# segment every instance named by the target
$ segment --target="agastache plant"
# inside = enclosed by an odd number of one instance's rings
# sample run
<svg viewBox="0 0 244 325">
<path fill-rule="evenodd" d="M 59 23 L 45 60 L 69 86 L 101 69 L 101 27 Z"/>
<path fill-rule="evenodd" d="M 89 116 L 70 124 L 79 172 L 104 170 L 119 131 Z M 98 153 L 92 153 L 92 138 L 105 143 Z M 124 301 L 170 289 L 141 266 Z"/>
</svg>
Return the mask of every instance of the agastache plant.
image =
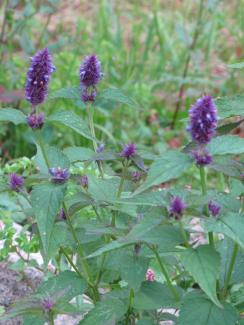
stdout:
<svg viewBox="0 0 244 325">
<path fill-rule="evenodd" d="M 22 230 L 28 229 L 28 237 L 35 236 L 39 244 L 38 249 L 44 260 L 37 265 L 29 258 L 31 254 L 22 254 L 22 241 L 17 241 L 9 248 L 21 258 L 21 266 L 37 267 L 43 275 L 40 287 L 28 299 L 29 304 L 22 300 L 0 317 L 4 321 L 16 316 L 23 317 L 24 322 L 54 325 L 58 314 L 81 314 L 80 324 L 114 324 L 118 325 L 141 324 L 158 324 L 165 320 L 171 320 L 180 325 L 236 325 L 241 325 L 241 316 L 243 312 L 243 252 L 239 246 L 243 247 L 243 169 L 242 156 L 244 152 L 241 138 L 230 135 L 219 136 L 216 132 L 217 124 L 217 107 L 211 96 L 203 96 L 190 108 L 188 129 L 192 138 L 185 148 L 157 153 L 158 142 L 147 149 L 136 150 L 144 146 L 132 139 L 118 150 L 121 140 L 114 136 L 112 143 L 101 125 L 95 124 L 102 138 L 97 139 L 93 119 L 96 107 L 94 103 L 102 75 L 101 64 L 96 55 L 87 56 L 81 66 L 77 77 L 80 81 L 79 99 L 86 108 L 81 119 L 71 101 L 68 111 L 57 111 L 50 117 L 46 109 L 45 114 L 48 123 L 52 124 L 53 132 L 49 139 L 43 129 L 44 114 L 37 111 L 40 104 L 44 104 L 53 67 L 52 58 L 46 48 L 35 55 L 30 68 L 26 87 L 27 99 L 32 107 L 32 113 L 26 118 L 37 147 L 33 159 L 29 159 L 31 168 L 9 162 L 4 168 L 0 186 L 1 194 L 0 211 L 4 221 L 10 214 L 17 223 L 20 215 Z M 66 145 L 66 141 L 56 141 L 65 144 L 64 148 L 55 147 L 55 124 L 62 126 L 58 130 L 59 140 L 69 129 L 80 137 L 85 137 L 85 142 L 71 141 L 76 145 Z M 17 109 L 0 109 L 0 120 L 16 121 Z M 230 103 L 227 99 L 227 108 L 221 116 L 236 115 Z M 114 102 L 120 90 L 111 88 L 105 94 L 111 94 L 111 102 Z M 64 90 L 68 100 L 74 92 L 74 85 Z M 211 171 L 211 180 L 207 185 L 206 169 Z M 10 240 L 6 235 L 3 250 L 7 249 Z M 27 124 L 20 112 L 20 123 Z M 63 90 L 58 90 L 57 94 L 64 96 Z M 239 154 L 236 161 L 234 152 Z"/>
</svg>

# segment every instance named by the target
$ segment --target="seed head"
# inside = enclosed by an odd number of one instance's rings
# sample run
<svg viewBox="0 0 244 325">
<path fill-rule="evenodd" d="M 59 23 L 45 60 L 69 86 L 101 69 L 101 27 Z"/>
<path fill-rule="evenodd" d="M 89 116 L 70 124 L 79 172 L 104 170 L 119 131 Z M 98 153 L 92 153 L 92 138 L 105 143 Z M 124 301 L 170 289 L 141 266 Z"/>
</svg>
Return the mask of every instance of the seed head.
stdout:
<svg viewBox="0 0 244 325">
<path fill-rule="evenodd" d="M 20 176 L 15 173 L 13 173 L 9 175 L 9 184 L 10 188 L 14 191 L 19 192 L 22 187 L 23 187 L 24 183 L 24 179 Z"/>
<path fill-rule="evenodd" d="M 212 156 L 207 150 L 207 149 L 203 147 L 204 148 L 200 148 L 197 150 L 192 152 L 192 156 L 198 166 L 205 166 L 211 164 L 213 159 L 212 160 Z"/>
<path fill-rule="evenodd" d="M 49 172 L 52 177 L 52 182 L 56 184 L 62 184 L 66 182 L 69 179 L 70 175 L 69 170 L 67 168 L 63 169 L 59 167 L 52 167 L 54 168 L 49 168 Z"/>
<path fill-rule="evenodd" d="M 184 209 L 185 210 L 187 206 L 180 197 L 177 196 L 172 198 L 169 210 L 170 215 L 174 216 L 176 220 L 182 219 L 181 218 L 183 214 Z"/>
<path fill-rule="evenodd" d="M 27 100 L 31 103 L 33 107 L 44 102 L 48 92 L 48 85 L 51 75 L 55 69 L 55 67 L 52 62 L 52 58 L 47 48 L 46 48 L 36 53 L 32 60 L 30 67 L 27 73 L 25 92 Z"/>
<path fill-rule="evenodd" d="M 27 120 L 27 124 L 28 124 L 30 128 L 35 129 L 41 129 L 44 123 L 45 118 L 45 114 L 42 112 L 38 114 L 36 113 L 30 113 L 32 114 L 28 115 Z"/>
<path fill-rule="evenodd" d="M 130 144 L 128 144 L 124 146 L 122 152 L 121 151 L 120 156 L 125 157 L 123 158 L 129 159 L 133 156 L 135 155 L 136 151 L 136 145 L 132 143 Z"/>
<path fill-rule="evenodd" d="M 190 120 L 187 129 L 190 133 L 193 140 L 199 144 L 205 144 L 209 143 L 215 134 L 215 130 L 217 126 L 217 110 L 213 100 L 211 96 L 204 96 L 201 98 L 199 98 L 189 111 Z"/>
<path fill-rule="evenodd" d="M 221 210 L 221 206 L 211 200 L 212 201 L 209 201 L 208 206 L 209 212 L 210 210 L 211 215 L 215 217 L 218 216 Z"/>
</svg>

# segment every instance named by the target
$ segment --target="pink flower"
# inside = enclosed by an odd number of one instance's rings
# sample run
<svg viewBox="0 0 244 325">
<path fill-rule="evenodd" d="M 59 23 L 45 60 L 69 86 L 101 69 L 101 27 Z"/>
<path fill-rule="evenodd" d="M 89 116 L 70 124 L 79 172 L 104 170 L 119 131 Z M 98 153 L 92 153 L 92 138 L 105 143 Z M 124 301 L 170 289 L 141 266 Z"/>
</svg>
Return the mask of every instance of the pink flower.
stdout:
<svg viewBox="0 0 244 325">
<path fill-rule="evenodd" d="M 146 280 L 152 282 L 155 280 L 155 275 L 153 270 L 149 268 L 147 271 L 146 276 Z"/>
</svg>

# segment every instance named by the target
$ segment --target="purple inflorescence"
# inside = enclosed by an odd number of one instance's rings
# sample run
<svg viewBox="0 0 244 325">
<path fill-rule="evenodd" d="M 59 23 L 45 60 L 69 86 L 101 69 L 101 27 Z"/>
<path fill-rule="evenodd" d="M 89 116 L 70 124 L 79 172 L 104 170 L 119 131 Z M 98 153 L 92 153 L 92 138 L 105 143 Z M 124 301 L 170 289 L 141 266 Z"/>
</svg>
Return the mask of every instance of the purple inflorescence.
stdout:
<svg viewBox="0 0 244 325">
<path fill-rule="evenodd" d="M 139 171 L 135 171 L 131 173 L 131 177 L 133 182 L 135 182 L 135 183 L 140 181 L 142 175 L 141 174 Z"/>
<path fill-rule="evenodd" d="M 43 298 L 42 305 L 43 309 L 47 312 L 49 312 L 54 306 L 54 301 L 50 298 L 45 298 L 44 300 Z"/>
<path fill-rule="evenodd" d="M 66 182 L 69 178 L 70 174 L 68 169 L 66 168 L 63 169 L 59 167 L 52 167 L 54 168 L 49 168 L 49 172 L 52 177 L 52 182 L 56 184 L 61 184 Z"/>
<path fill-rule="evenodd" d="M 30 113 L 32 114 L 28 115 L 27 120 L 27 124 L 28 124 L 30 128 L 34 129 L 38 129 L 42 128 L 42 127 L 44 123 L 45 118 L 45 114 L 42 112 L 38 114 L 36 113 Z"/>
<path fill-rule="evenodd" d="M 94 55 L 86 56 L 83 62 L 80 67 L 80 82 L 82 90 L 82 100 L 85 102 L 90 101 L 94 101 L 96 96 L 96 85 L 98 84 L 102 77 L 101 66 L 101 64 L 96 55 L 92 54 Z"/>
<path fill-rule="evenodd" d="M 66 220 L 67 219 L 66 216 L 65 212 L 63 208 L 61 208 L 61 209 L 58 216 L 59 218 L 59 220 Z"/>
<path fill-rule="evenodd" d="M 10 188 L 14 191 L 19 192 L 22 187 L 23 187 L 24 183 L 24 179 L 20 176 L 15 173 L 13 173 L 9 175 L 9 184 Z"/>
<path fill-rule="evenodd" d="M 211 96 L 204 96 L 199 98 L 189 111 L 190 119 L 189 125 L 188 125 L 187 129 L 190 133 L 192 137 L 193 141 L 194 141 L 201 145 L 206 144 L 210 142 L 215 133 L 215 130 L 217 126 L 217 110 L 215 105 Z"/>
<path fill-rule="evenodd" d="M 47 95 L 48 90 L 48 86 L 49 80 L 51 75 L 55 69 L 55 67 L 52 62 L 52 58 L 47 48 L 46 48 L 36 53 L 32 60 L 30 67 L 27 73 L 26 85 L 25 90 L 26 98 L 32 105 L 34 107 L 37 105 L 42 103 L 45 99 Z"/>
<path fill-rule="evenodd" d="M 122 152 L 121 151 L 120 156 L 125 157 L 123 158 L 129 159 L 133 156 L 135 155 L 136 151 L 136 145 L 132 143 L 130 144 L 128 144 L 124 146 Z"/>
<path fill-rule="evenodd" d="M 210 202 L 209 200 L 208 207 L 209 211 L 211 214 L 211 215 L 215 217 L 218 216 L 221 210 L 221 206 L 211 200 Z"/>
<path fill-rule="evenodd" d="M 213 159 L 212 160 L 212 155 L 207 151 L 208 150 L 204 148 L 200 148 L 197 150 L 192 152 L 192 157 L 193 157 L 195 161 L 198 166 L 205 166 L 211 164 Z"/>
<path fill-rule="evenodd" d="M 170 214 L 175 217 L 176 220 L 179 220 L 182 216 L 183 212 L 186 208 L 187 206 L 180 197 L 177 196 L 172 198 L 170 206 L 169 211 Z"/>
</svg>

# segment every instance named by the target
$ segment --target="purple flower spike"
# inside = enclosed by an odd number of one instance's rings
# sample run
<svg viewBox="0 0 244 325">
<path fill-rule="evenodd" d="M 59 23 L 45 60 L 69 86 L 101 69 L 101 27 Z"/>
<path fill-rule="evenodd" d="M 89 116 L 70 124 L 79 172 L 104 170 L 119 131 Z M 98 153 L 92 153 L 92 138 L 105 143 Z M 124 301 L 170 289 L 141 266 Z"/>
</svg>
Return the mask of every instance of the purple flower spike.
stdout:
<svg viewBox="0 0 244 325">
<path fill-rule="evenodd" d="M 193 151 L 192 153 L 192 157 L 193 157 L 195 161 L 198 166 L 204 166 L 208 165 L 212 163 L 212 156 L 205 148 L 201 148 L 196 151 Z"/>
<path fill-rule="evenodd" d="M 176 221 L 177 220 L 181 219 L 183 212 L 186 209 L 187 205 L 183 202 L 181 198 L 176 196 L 177 197 L 172 198 L 170 206 L 169 211 L 170 214 L 175 217 Z"/>
<path fill-rule="evenodd" d="M 120 156 L 125 157 L 123 158 L 129 159 L 133 156 L 135 155 L 136 151 L 136 145 L 132 143 L 130 144 L 128 144 L 124 146 L 122 152 L 121 151 Z"/>
<path fill-rule="evenodd" d="M 49 312 L 54 306 L 54 301 L 50 298 L 45 298 L 44 300 L 43 298 L 42 305 L 43 309 L 47 312 Z"/>
<path fill-rule="evenodd" d="M 221 206 L 211 200 L 212 201 L 209 201 L 208 206 L 209 212 L 210 210 L 211 215 L 215 217 L 218 216 L 221 210 Z"/>
<path fill-rule="evenodd" d="M 13 173 L 9 175 L 9 184 L 10 188 L 14 191 L 19 192 L 22 187 L 23 187 L 24 183 L 24 179 L 20 176 L 19 176 L 15 173 Z"/>
<path fill-rule="evenodd" d="M 134 171 L 133 173 L 132 171 L 131 178 L 132 176 L 132 181 L 136 183 L 136 182 L 140 181 L 142 175 L 141 174 L 139 171 Z"/>
<path fill-rule="evenodd" d="M 27 124 L 28 124 L 30 128 L 35 129 L 41 129 L 44 123 L 45 118 L 45 114 L 42 112 L 39 114 L 33 113 L 29 115 L 28 114 L 27 120 Z"/>
<path fill-rule="evenodd" d="M 82 90 L 82 98 L 83 102 L 94 101 L 96 97 L 96 86 L 100 81 L 103 75 L 101 71 L 101 64 L 96 55 L 89 55 L 91 56 L 86 56 L 83 62 L 80 67 L 80 82 Z"/>
<path fill-rule="evenodd" d="M 52 62 L 52 58 L 47 48 L 46 48 L 36 53 L 32 60 L 30 67 L 27 73 L 26 85 L 25 89 L 26 99 L 31 103 L 33 107 L 44 102 L 47 95 L 48 90 L 48 86 L 49 80 L 51 75 L 55 69 L 55 67 Z"/>
<path fill-rule="evenodd" d="M 150 282 L 156 281 L 155 280 L 155 274 L 153 270 L 149 268 L 146 273 L 146 280 Z"/>
<path fill-rule="evenodd" d="M 199 98 L 189 111 L 190 120 L 187 129 L 190 133 L 192 137 L 193 141 L 197 142 L 199 144 L 205 144 L 209 143 L 215 134 L 215 130 L 217 126 L 217 110 L 213 100 L 211 96 L 204 96 L 201 98 Z"/>
<path fill-rule="evenodd" d="M 66 182 L 69 178 L 70 174 L 68 169 L 67 168 L 63 169 L 59 167 L 54 167 L 49 169 L 49 173 L 51 174 L 52 178 L 52 182 L 56 184 L 62 184 Z"/>
</svg>

